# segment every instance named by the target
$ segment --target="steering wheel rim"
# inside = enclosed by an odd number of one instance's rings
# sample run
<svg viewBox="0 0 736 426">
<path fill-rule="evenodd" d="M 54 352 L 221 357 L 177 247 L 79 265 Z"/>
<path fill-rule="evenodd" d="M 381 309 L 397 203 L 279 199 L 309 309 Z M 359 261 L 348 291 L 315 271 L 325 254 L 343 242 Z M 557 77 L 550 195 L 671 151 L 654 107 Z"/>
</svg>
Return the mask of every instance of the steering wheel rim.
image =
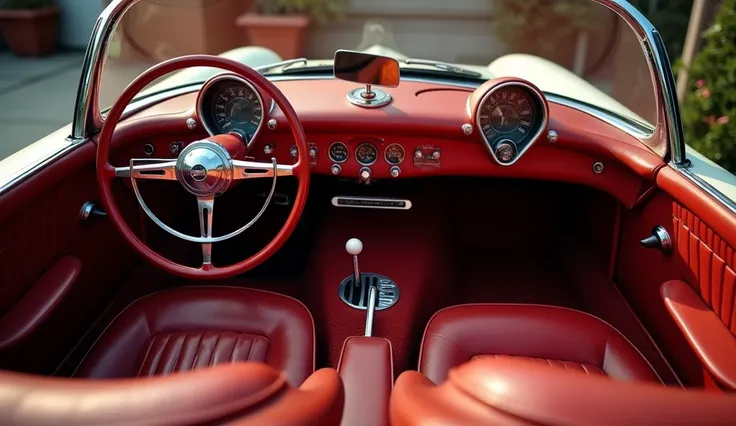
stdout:
<svg viewBox="0 0 736 426">
<path fill-rule="evenodd" d="M 278 88 L 262 75 L 246 65 L 229 59 L 210 55 L 189 55 L 168 60 L 150 68 L 133 81 L 122 93 L 108 113 L 98 139 L 96 162 L 98 184 L 102 201 L 107 210 L 107 216 L 112 221 L 123 237 L 140 255 L 153 264 L 173 274 L 192 279 L 220 279 L 235 276 L 258 266 L 280 249 L 296 228 L 304 209 L 309 188 L 310 176 L 310 163 L 305 133 L 294 109 Z M 200 268 L 196 268 L 176 263 L 155 252 L 139 239 L 126 223 L 114 198 L 112 190 L 112 181 L 116 179 L 115 168 L 109 162 L 110 146 L 114 132 L 126 107 L 141 90 L 159 78 L 178 70 L 192 67 L 213 67 L 239 75 L 270 96 L 283 113 L 291 129 L 294 142 L 298 149 L 297 161 L 293 166 L 293 174 L 298 180 L 297 192 L 291 212 L 282 228 L 272 241 L 255 254 L 250 257 L 232 265 L 220 267 L 205 263 Z"/>
</svg>

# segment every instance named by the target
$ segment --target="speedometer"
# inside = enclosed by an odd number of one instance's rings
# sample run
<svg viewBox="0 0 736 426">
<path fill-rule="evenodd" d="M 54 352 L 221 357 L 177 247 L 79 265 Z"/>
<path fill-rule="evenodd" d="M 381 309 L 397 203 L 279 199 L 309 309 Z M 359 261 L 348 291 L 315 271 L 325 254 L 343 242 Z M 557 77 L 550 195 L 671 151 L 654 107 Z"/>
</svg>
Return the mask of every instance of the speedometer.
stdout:
<svg viewBox="0 0 736 426">
<path fill-rule="evenodd" d="M 249 82 L 237 76 L 227 74 L 217 76 L 206 83 L 200 96 L 199 106 L 200 116 L 205 127 L 209 133 L 213 135 L 225 133 L 236 132 L 242 136 L 248 144 L 254 139 L 262 126 L 264 113 L 263 102 L 259 93 Z"/>
<path fill-rule="evenodd" d="M 480 125 L 483 132 L 489 139 L 496 136 L 505 135 L 516 143 L 520 142 L 530 133 L 532 125 L 536 120 L 536 103 L 528 92 L 521 87 L 515 86 L 509 86 L 500 88 L 489 95 L 481 107 L 480 116 Z"/>
<path fill-rule="evenodd" d="M 547 103 L 545 96 L 538 88 L 528 81 L 515 78 L 507 77 L 488 81 L 476 89 L 467 101 L 467 111 L 470 118 L 478 129 L 493 159 L 502 166 L 509 166 L 517 162 L 539 138 L 547 125 L 549 115 Z"/>
</svg>

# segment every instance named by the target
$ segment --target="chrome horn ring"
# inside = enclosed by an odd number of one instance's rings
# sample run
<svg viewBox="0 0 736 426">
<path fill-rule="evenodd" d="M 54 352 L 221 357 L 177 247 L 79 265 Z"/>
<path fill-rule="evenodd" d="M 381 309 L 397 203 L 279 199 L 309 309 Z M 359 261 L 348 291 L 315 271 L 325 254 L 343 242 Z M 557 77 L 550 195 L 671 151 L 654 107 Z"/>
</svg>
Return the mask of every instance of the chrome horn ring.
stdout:
<svg viewBox="0 0 736 426">
<path fill-rule="evenodd" d="M 242 227 L 230 233 L 219 237 L 205 236 L 197 237 L 185 234 L 174 229 L 166 224 L 154 214 L 143 198 L 140 192 L 135 175 L 131 174 L 131 181 L 136 198 L 147 216 L 157 225 L 168 233 L 186 241 L 203 244 L 210 244 L 227 240 L 236 236 L 242 233 L 248 229 L 263 215 L 269 204 L 275 191 L 277 179 L 279 175 L 278 170 L 278 164 L 275 158 L 272 158 L 272 167 L 273 176 L 271 188 L 262 208 L 252 220 Z M 200 201 L 200 223 L 203 227 L 205 220 L 202 215 L 202 200 L 214 200 L 215 196 L 220 194 L 224 191 L 215 194 L 215 192 L 199 195 L 191 190 L 187 183 L 180 180 L 179 176 L 184 173 L 176 165 L 176 180 L 180 182 L 185 189 L 197 196 Z M 162 160 L 146 159 L 130 159 L 130 170 L 135 170 L 143 164 L 139 163 L 156 161 L 160 165 Z M 210 201 L 208 217 L 211 219 L 211 205 L 212 201 Z M 229 160 L 230 169 L 232 174 L 233 165 L 231 160 Z M 177 165 L 182 161 L 177 160 Z M 232 179 L 227 182 L 228 186 Z M 221 187 L 217 184 L 216 188 Z M 205 235 L 206 231 L 201 233 Z"/>
</svg>

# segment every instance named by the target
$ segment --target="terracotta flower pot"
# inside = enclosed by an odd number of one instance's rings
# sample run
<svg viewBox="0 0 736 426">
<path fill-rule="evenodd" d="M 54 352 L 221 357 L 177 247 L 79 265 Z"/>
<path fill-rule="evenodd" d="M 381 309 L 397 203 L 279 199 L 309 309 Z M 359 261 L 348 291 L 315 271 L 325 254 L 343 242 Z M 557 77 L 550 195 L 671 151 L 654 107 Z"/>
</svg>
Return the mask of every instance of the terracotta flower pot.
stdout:
<svg viewBox="0 0 736 426">
<path fill-rule="evenodd" d="M 0 24 L 5 38 L 13 53 L 18 56 L 41 56 L 53 53 L 57 47 L 60 9 L 56 6 L 50 6 L 45 8 L 30 10 L 6 10 L 0 9 Z"/>
<path fill-rule="evenodd" d="M 292 15 L 288 16 L 278 15 L 263 15 L 251 13 L 240 16 L 236 21 L 238 25 L 245 28 L 250 40 L 250 45 L 264 47 L 273 50 L 284 59 L 291 59 L 304 56 L 306 36 L 306 30 L 310 23 L 309 17 L 305 15 Z"/>
</svg>

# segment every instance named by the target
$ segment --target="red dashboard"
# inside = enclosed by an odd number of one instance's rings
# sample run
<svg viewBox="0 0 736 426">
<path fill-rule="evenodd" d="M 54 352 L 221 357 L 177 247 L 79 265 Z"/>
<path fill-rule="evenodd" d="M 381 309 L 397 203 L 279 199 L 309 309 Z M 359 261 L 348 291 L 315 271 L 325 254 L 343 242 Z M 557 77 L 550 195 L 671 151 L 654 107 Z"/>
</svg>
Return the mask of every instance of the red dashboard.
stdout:
<svg viewBox="0 0 736 426">
<path fill-rule="evenodd" d="M 655 174 L 665 163 L 631 135 L 577 109 L 551 102 L 548 107 L 548 118 L 525 152 L 509 165 L 502 165 L 495 156 L 474 117 L 475 110 L 469 102 L 473 89 L 424 82 L 404 81 L 397 88 L 386 89 L 394 99 L 388 106 L 374 109 L 359 108 L 345 98 L 348 91 L 358 86 L 354 83 L 332 79 L 305 79 L 275 82 L 296 111 L 308 137 L 313 173 L 354 179 L 358 182 L 434 176 L 492 176 L 563 181 L 588 185 L 610 193 L 627 205 L 632 205 L 651 187 Z M 193 92 L 169 99 L 127 117 L 115 130 L 112 162 L 116 165 L 126 165 L 132 157 L 172 158 L 189 142 L 208 137 L 197 107 L 199 93 Z M 279 163 L 290 164 L 294 159 L 293 144 L 289 126 L 277 106 L 263 118 L 263 125 L 251 142 L 248 155 L 259 161 L 269 161 L 274 156 Z M 345 145 L 338 150 L 339 156 L 329 155 L 336 142 Z M 560 137 L 549 141 L 546 133 L 553 129 Z M 375 148 L 375 152 L 365 156 L 365 143 Z M 197 126 L 186 126 L 189 119 L 196 119 Z M 270 105 L 270 99 L 261 94 L 265 105 Z M 398 162 L 401 150 L 406 155 Z M 468 135 L 468 125 L 473 127 Z"/>
</svg>

